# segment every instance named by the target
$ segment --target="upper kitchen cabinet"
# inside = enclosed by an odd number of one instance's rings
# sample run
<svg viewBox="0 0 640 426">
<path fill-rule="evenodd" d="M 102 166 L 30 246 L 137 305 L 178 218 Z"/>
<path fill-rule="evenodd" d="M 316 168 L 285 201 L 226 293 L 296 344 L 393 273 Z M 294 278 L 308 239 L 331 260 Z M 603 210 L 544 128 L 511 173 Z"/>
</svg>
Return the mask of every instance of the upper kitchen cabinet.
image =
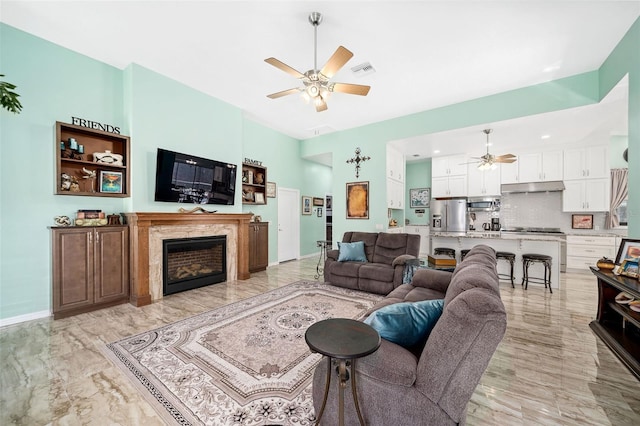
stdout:
<svg viewBox="0 0 640 426">
<path fill-rule="evenodd" d="M 516 162 L 512 163 L 504 163 L 500 165 L 500 178 L 502 184 L 507 184 L 518 183 L 519 172 L 518 163 L 519 160 L 516 156 Z"/>
<path fill-rule="evenodd" d="M 468 183 L 468 196 L 472 197 L 481 196 L 501 196 L 501 187 L 500 189 L 501 180 L 500 176 L 501 170 L 499 167 L 494 170 L 488 170 L 484 171 L 477 168 L 477 164 L 472 163 L 468 165 L 467 181 Z"/>
<path fill-rule="evenodd" d="M 404 156 L 400 151 L 393 147 L 387 145 L 386 150 L 386 160 L 387 178 L 393 179 L 400 182 L 404 182 L 405 180 L 404 172 L 405 166 Z"/>
<path fill-rule="evenodd" d="M 405 207 L 404 203 L 404 199 L 405 185 L 402 183 L 388 178 L 386 179 L 387 185 L 387 207 L 394 209 L 402 209 Z"/>
<path fill-rule="evenodd" d="M 432 158 L 432 177 L 441 177 L 467 175 L 467 159 L 465 155 L 454 155 L 452 156 L 445 156 Z"/>
<path fill-rule="evenodd" d="M 461 175 L 446 177 L 432 177 L 432 197 L 436 198 L 443 197 L 463 197 L 467 196 L 467 175 Z"/>
<path fill-rule="evenodd" d="M 562 168 L 563 168 L 563 151 L 546 151 L 542 152 L 520 154 L 516 163 L 518 163 L 518 182 L 538 182 L 562 180 L 563 176 Z"/>
<path fill-rule="evenodd" d="M 599 179 L 589 179 L 565 180 L 565 189 L 563 192 L 563 212 L 605 212 L 609 210 L 609 179 L 605 178 Z"/>
<path fill-rule="evenodd" d="M 610 171 L 609 168 L 609 151 L 607 146 L 595 146 L 591 147 L 568 149 L 564 151 L 564 180 L 583 179 L 588 179 L 609 178 Z"/>
</svg>

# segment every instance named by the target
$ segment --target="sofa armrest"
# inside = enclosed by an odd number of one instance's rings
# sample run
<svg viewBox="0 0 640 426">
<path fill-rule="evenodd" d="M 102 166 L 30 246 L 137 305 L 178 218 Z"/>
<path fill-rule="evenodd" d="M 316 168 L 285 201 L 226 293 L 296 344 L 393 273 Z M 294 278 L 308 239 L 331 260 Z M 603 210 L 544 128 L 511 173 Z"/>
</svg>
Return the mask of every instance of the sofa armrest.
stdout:
<svg viewBox="0 0 640 426">
<path fill-rule="evenodd" d="M 442 293 L 446 293 L 453 274 L 452 272 L 424 268 L 416 271 L 412 279 L 411 284 L 415 287 L 420 287 L 432 289 L 439 291 Z"/>
<path fill-rule="evenodd" d="M 333 250 L 327 250 L 326 255 L 328 259 L 333 259 L 331 260 L 337 261 L 337 260 L 339 256 L 339 250 L 335 250 L 335 249 Z"/>
<path fill-rule="evenodd" d="M 381 344 L 378 350 L 372 354 L 363 358 L 357 360 L 356 367 L 358 374 L 366 376 L 384 383 L 409 387 L 413 386 L 416 380 L 417 364 L 417 358 L 408 350 L 394 343 L 381 338 Z"/>
<path fill-rule="evenodd" d="M 392 265 L 394 267 L 401 265 L 399 266 L 404 266 L 408 260 L 416 259 L 416 257 L 412 255 L 404 254 L 406 255 L 401 255 L 397 257 L 393 260 Z"/>
</svg>

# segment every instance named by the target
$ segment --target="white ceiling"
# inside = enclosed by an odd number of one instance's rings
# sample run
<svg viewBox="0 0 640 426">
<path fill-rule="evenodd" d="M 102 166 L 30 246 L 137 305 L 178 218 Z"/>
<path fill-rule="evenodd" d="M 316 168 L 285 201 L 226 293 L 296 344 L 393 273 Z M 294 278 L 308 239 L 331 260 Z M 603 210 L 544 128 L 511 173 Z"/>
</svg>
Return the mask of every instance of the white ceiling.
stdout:
<svg viewBox="0 0 640 426">
<path fill-rule="evenodd" d="M 0 21 L 121 69 L 136 63 L 239 107 L 252 119 L 298 139 L 307 139 L 319 134 L 342 130 L 597 69 L 640 14 L 640 1 L 477 1 L 257 1 L 2 1 L 0 5 Z M 264 59 L 273 56 L 303 73 L 313 67 L 313 28 L 306 19 L 311 11 L 321 12 L 325 19 L 318 29 L 318 67 L 322 66 L 340 44 L 346 47 L 355 55 L 332 81 L 371 85 L 368 97 L 334 93 L 328 102 L 329 110 L 319 113 L 297 95 L 271 100 L 265 95 L 298 86 L 298 80 L 266 63 Z M 414 154 L 421 145 L 424 156 L 433 148 L 428 136 L 401 143 L 408 154 Z M 455 137 L 468 137 L 484 151 L 482 127 L 461 130 Z M 349 68 L 369 61 L 377 71 L 373 74 L 357 78 Z M 497 129 L 492 136 L 497 144 L 502 136 L 525 143 L 522 133 L 509 135 L 495 124 Z M 576 133 L 594 121 L 592 114 L 587 122 L 577 120 Z M 573 119 L 570 111 L 562 119 Z"/>
</svg>

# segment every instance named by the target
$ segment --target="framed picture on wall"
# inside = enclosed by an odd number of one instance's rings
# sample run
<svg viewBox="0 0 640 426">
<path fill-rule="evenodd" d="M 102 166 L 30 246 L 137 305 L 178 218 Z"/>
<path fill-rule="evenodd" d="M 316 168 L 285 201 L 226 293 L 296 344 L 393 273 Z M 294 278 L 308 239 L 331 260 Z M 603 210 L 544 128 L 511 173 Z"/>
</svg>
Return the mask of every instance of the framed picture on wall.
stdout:
<svg viewBox="0 0 640 426">
<path fill-rule="evenodd" d="M 267 198 L 276 198 L 276 183 L 274 182 L 267 182 L 266 187 L 266 194 Z"/>
<path fill-rule="evenodd" d="M 593 229 L 593 215 L 573 214 L 572 217 L 572 229 Z"/>
<path fill-rule="evenodd" d="M 317 197 L 313 197 L 313 206 L 324 206 L 324 199 L 322 198 Z"/>
<path fill-rule="evenodd" d="M 428 208 L 430 204 L 430 188 L 415 188 L 410 190 L 410 208 Z"/>
<path fill-rule="evenodd" d="M 306 196 L 302 196 L 302 215 L 311 215 L 312 213 L 312 197 Z"/>
<path fill-rule="evenodd" d="M 346 184 L 346 219 L 369 219 L 369 181 L 364 182 L 352 182 Z"/>
</svg>

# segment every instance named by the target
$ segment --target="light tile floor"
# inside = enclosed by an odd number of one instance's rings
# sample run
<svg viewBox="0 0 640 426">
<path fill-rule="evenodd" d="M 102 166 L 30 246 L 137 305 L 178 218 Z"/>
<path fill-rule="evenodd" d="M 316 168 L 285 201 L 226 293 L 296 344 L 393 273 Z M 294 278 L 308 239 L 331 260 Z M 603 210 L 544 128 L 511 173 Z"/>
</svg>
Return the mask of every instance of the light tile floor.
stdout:
<svg viewBox="0 0 640 426">
<path fill-rule="evenodd" d="M 303 279 L 314 280 L 316 258 L 284 263 L 253 275 L 249 280 L 223 283 L 166 297 L 160 302 L 141 308 L 126 304 L 56 321 L 45 319 L 0 328 L 0 424 L 37 425 L 54 424 L 67 425 L 90 424 L 159 425 L 164 423 L 119 370 L 111 364 L 103 354 L 105 344 L 124 337 L 169 323 Z M 640 425 L 640 383 L 591 331 L 588 325 L 596 314 L 597 292 L 595 277 L 589 273 L 562 273 L 561 289 L 551 295 L 540 286 L 530 285 L 526 293 L 518 284 L 513 290 L 508 282 L 501 282 L 501 294 L 508 313 L 507 331 L 468 406 L 467 421 L 468 425 Z"/>
</svg>

